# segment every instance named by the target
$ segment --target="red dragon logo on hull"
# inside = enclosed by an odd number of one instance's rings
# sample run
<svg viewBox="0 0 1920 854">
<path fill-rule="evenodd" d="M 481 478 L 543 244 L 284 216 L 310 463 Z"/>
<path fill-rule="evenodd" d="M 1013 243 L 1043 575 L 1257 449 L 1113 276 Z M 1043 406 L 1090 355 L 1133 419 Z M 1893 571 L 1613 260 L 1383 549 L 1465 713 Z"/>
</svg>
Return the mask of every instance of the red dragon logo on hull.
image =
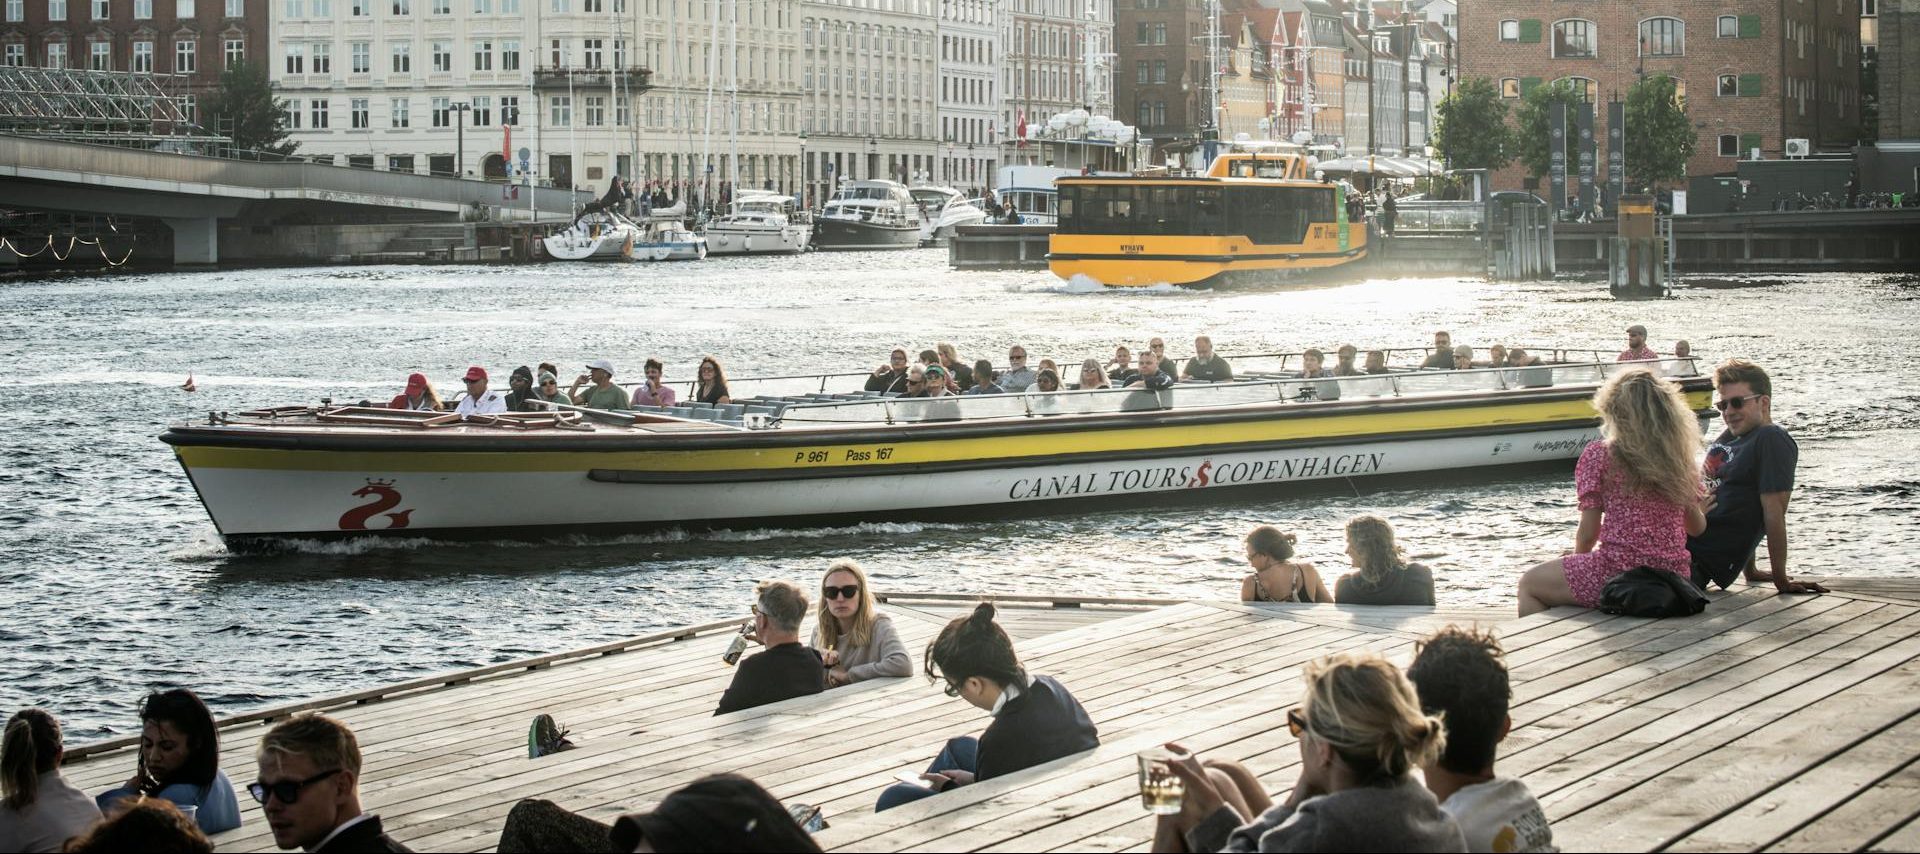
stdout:
<svg viewBox="0 0 1920 854">
<path fill-rule="evenodd" d="M 348 511 L 341 516 L 338 523 L 341 530 L 369 530 L 368 521 L 374 517 L 384 515 L 390 522 L 378 529 L 389 530 L 407 528 L 410 520 L 411 508 L 395 512 L 387 512 L 398 506 L 403 500 L 399 492 L 393 488 L 394 481 L 369 479 L 367 485 L 353 492 L 352 497 L 374 497 L 373 501 Z"/>
</svg>

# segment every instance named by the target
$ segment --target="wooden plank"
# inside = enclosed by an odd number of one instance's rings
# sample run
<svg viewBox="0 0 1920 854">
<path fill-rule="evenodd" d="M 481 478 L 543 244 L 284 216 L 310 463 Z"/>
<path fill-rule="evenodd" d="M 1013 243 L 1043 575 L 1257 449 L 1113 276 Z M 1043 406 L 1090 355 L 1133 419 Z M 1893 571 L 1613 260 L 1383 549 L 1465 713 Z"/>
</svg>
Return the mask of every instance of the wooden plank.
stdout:
<svg viewBox="0 0 1920 854">
<path fill-rule="evenodd" d="M 1871 733 L 1821 763 L 1773 787 L 1765 789 L 1743 805 L 1697 825 L 1667 848 L 1673 851 L 1757 850 L 1772 847 L 1780 840 L 1843 807 L 1920 759 L 1920 716 L 1910 716 L 1883 730 Z M 1858 841 L 1898 827 L 1915 804 L 1910 798 L 1896 809 L 1886 809 L 1871 817 L 1856 812 L 1849 837 Z M 1905 790 L 1911 799 L 1912 788 Z"/>
<path fill-rule="evenodd" d="M 1770 843 L 1765 850 L 1787 852 L 1824 852 L 1857 849 L 1869 846 L 1863 842 L 1895 833 L 1920 815 L 1920 761 L 1909 760 L 1907 764 L 1882 778 L 1837 807 L 1822 814 L 1785 836 Z"/>
</svg>

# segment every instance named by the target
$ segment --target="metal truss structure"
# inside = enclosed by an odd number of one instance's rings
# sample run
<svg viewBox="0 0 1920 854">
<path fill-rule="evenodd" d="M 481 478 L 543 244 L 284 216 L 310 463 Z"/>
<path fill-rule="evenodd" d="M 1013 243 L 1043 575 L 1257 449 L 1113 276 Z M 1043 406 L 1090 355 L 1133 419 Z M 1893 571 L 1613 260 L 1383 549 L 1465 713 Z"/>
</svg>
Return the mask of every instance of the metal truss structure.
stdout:
<svg viewBox="0 0 1920 854">
<path fill-rule="evenodd" d="M 143 73 L 9 66 L 0 66 L 0 133 L 84 141 L 120 143 L 218 137 L 189 121 L 169 86 L 175 82 L 172 76 Z"/>
</svg>

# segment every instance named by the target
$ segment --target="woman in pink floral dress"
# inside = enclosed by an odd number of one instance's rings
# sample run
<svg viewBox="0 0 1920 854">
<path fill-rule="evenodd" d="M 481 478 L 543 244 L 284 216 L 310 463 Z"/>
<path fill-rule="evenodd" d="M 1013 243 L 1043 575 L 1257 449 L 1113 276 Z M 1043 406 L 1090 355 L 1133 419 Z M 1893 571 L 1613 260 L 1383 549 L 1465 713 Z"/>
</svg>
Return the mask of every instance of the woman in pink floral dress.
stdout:
<svg viewBox="0 0 1920 854">
<path fill-rule="evenodd" d="M 1696 464 L 1702 438 L 1699 424 L 1677 386 L 1641 368 L 1618 373 L 1595 394 L 1594 405 L 1601 417 L 1604 440 L 1588 444 L 1577 463 L 1575 481 L 1581 515 L 1573 553 L 1538 564 L 1525 572 L 1518 585 L 1519 614 L 1523 616 L 1560 605 L 1598 606 L 1602 589 L 1611 578 L 1642 565 L 1687 576 L 1691 569 L 1686 537 L 1705 530 L 1705 512 L 1712 499 L 1703 497 Z"/>
</svg>

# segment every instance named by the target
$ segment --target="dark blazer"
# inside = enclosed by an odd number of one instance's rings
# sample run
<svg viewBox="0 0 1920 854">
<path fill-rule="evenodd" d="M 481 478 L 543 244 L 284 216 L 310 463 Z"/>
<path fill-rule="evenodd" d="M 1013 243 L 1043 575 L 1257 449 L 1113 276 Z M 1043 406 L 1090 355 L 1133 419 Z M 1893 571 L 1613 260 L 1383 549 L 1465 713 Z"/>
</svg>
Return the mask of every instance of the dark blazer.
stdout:
<svg viewBox="0 0 1920 854">
<path fill-rule="evenodd" d="M 366 820 L 356 823 L 315 850 L 315 854 L 412 854 L 411 850 L 384 834 L 379 816 L 369 816 Z"/>
</svg>

